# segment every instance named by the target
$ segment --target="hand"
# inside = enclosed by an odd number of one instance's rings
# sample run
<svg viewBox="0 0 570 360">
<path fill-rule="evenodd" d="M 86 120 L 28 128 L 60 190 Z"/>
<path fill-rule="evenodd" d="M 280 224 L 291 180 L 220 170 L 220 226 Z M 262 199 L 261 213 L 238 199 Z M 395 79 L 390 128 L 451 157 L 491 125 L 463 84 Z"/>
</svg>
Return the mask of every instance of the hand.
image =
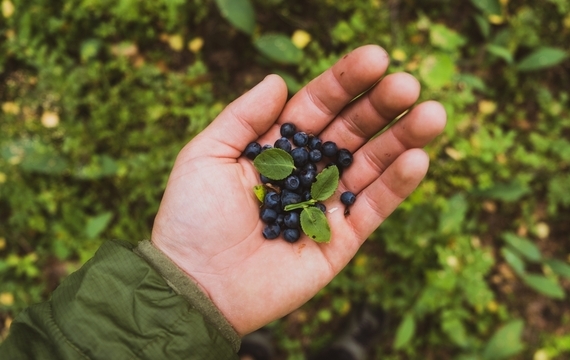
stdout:
<svg viewBox="0 0 570 360">
<path fill-rule="evenodd" d="M 422 148 L 443 130 L 446 120 L 445 111 L 439 103 L 430 101 L 417 105 L 388 130 L 368 143 L 369 139 L 417 101 L 420 88 L 418 81 L 409 74 L 397 73 L 383 77 L 389 63 L 387 53 L 379 47 L 370 45 L 356 49 L 307 85 L 287 102 L 287 89 L 282 79 L 274 75 L 266 77 L 261 83 L 229 105 L 209 126 L 182 149 L 174 165 L 152 232 L 152 242 L 198 283 L 238 332 L 242 336 L 296 309 L 317 293 L 347 264 L 367 238 L 417 186 L 426 173 L 429 160 Z M 279 126 L 285 122 L 292 122 L 301 130 L 318 136 L 325 141 L 331 140 L 354 153 L 354 162 L 343 174 L 336 194 L 324 203 L 328 209 L 335 207 L 344 208 L 339 199 L 340 193 L 349 189 L 358 196 L 347 217 L 340 211 L 327 214 L 332 234 L 330 243 L 318 244 L 304 236 L 294 245 L 281 239 L 267 240 L 262 237 L 263 224 L 259 218 L 259 204 L 251 188 L 259 182 L 259 175 L 250 160 L 240 156 L 248 143 L 272 144 L 279 136 Z M 357 96 L 368 89 L 364 95 L 351 102 Z"/>
</svg>

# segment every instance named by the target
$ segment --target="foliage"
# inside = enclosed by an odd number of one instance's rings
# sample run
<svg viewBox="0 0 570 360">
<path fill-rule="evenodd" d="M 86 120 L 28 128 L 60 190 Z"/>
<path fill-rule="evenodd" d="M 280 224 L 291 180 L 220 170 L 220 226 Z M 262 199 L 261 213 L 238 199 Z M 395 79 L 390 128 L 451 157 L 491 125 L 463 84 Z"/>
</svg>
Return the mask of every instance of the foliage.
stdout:
<svg viewBox="0 0 570 360">
<path fill-rule="evenodd" d="M 252 10 L 242 11 L 246 26 L 231 17 L 244 8 L 219 12 L 234 2 L 198 0 L 181 1 L 1 0 L 0 43 L 0 215 L 0 319 L 10 321 L 25 305 L 45 299 L 62 278 L 85 262 L 105 238 L 136 240 L 147 238 L 170 168 L 179 149 L 214 118 L 224 105 L 272 71 L 284 75 L 292 92 L 333 64 L 342 54 L 364 43 L 381 44 L 392 56 L 391 72 L 405 71 L 413 74 L 422 82 L 422 98 L 442 101 L 449 116 L 445 133 L 427 149 L 432 164 L 428 176 L 407 201 L 378 229 L 347 268 L 308 304 L 270 327 L 277 337 L 282 358 L 302 358 L 301 353 L 314 350 L 333 337 L 333 330 L 356 302 L 363 299 L 390 314 L 389 328 L 374 355 L 385 359 L 435 358 L 442 359 L 563 358 L 568 356 L 570 308 L 562 301 L 569 287 L 570 136 L 570 74 L 567 45 L 570 41 L 570 5 L 567 0 L 547 0 L 539 7 L 529 0 L 438 1 L 318 0 L 310 2 L 274 0 L 249 2 Z M 298 45 L 294 61 L 276 62 L 281 41 Z M 547 306 L 554 315 L 530 316 L 535 306 Z M 260 41 L 262 35 L 280 34 Z"/>
</svg>

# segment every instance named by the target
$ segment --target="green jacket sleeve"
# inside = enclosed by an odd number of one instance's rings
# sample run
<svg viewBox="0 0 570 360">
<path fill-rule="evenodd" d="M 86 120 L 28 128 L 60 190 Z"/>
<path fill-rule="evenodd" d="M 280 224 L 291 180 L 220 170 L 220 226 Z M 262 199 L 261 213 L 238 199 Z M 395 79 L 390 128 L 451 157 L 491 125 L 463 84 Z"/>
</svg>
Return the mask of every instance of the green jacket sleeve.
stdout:
<svg viewBox="0 0 570 360">
<path fill-rule="evenodd" d="M 237 359 L 236 353 L 239 346 L 239 338 L 214 309 L 214 314 L 204 311 L 211 303 L 189 298 L 183 294 L 189 290 L 174 289 L 171 279 L 166 279 L 160 271 L 164 264 L 158 266 L 158 272 L 151 256 L 149 260 L 134 253 L 132 246 L 126 243 L 111 241 L 102 245 L 93 258 L 79 270 L 71 275 L 54 291 L 50 300 L 30 307 L 17 316 L 11 325 L 9 335 L 0 347 L 0 359 Z"/>
</svg>

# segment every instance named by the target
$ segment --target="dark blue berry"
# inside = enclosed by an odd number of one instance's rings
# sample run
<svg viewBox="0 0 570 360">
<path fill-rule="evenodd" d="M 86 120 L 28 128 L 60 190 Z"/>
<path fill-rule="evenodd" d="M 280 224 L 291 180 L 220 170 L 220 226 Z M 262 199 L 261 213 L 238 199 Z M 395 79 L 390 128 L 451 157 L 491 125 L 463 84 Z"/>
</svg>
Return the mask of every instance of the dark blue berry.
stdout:
<svg viewBox="0 0 570 360">
<path fill-rule="evenodd" d="M 290 211 L 292 212 L 287 212 L 284 216 L 283 221 L 284 225 L 288 228 L 298 228 L 300 225 L 300 217 L 298 213 L 296 212 Z"/>
<path fill-rule="evenodd" d="M 290 190 L 294 190 L 298 189 L 301 183 L 299 177 L 295 175 L 291 175 L 287 177 L 284 182 L 285 188 Z"/>
<path fill-rule="evenodd" d="M 326 207 L 323 203 L 319 202 L 315 204 L 315 208 L 316 207 L 322 211 L 324 213 L 326 213 Z"/>
<path fill-rule="evenodd" d="M 295 167 L 301 167 L 308 163 L 309 159 L 309 155 L 308 151 L 304 148 L 296 148 L 291 151 L 291 155 L 293 159 Z"/>
<path fill-rule="evenodd" d="M 307 201 L 313 198 L 312 197 L 310 190 L 307 190 L 303 192 L 301 196 L 302 196 L 302 201 Z"/>
<path fill-rule="evenodd" d="M 353 160 L 353 156 L 348 149 L 341 149 L 338 151 L 337 158 L 337 162 L 341 167 L 346 168 L 352 164 Z"/>
<path fill-rule="evenodd" d="M 283 237 L 286 241 L 290 243 L 294 243 L 299 240 L 300 237 L 300 233 L 299 229 L 295 229 L 289 228 L 290 229 L 285 229 L 283 232 Z"/>
<path fill-rule="evenodd" d="M 342 193 L 340 199 L 343 204 L 347 206 L 353 205 L 356 199 L 356 198 L 355 194 L 349 191 L 347 191 Z"/>
<path fill-rule="evenodd" d="M 286 138 L 290 138 L 292 136 L 296 133 L 296 127 L 294 124 L 290 123 L 283 123 L 285 124 L 281 125 L 280 132 L 281 136 Z"/>
<path fill-rule="evenodd" d="M 284 190 L 282 191 L 281 196 L 281 203 L 283 208 L 288 205 L 298 203 L 302 201 L 301 195 L 298 194 L 289 190 Z"/>
<path fill-rule="evenodd" d="M 303 170 L 301 173 L 299 178 L 302 186 L 306 188 L 311 186 L 314 181 L 315 181 L 316 175 L 316 171 L 312 170 L 308 170 L 308 171 Z"/>
<path fill-rule="evenodd" d="M 268 208 L 263 208 L 260 213 L 260 216 L 262 220 L 266 223 L 274 223 L 277 219 L 278 214 L 277 213 L 274 209 Z"/>
<path fill-rule="evenodd" d="M 324 156 L 331 157 L 335 157 L 338 151 L 338 147 L 337 147 L 336 143 L 335 143 L 331 141 L 328 141 L 322 144 L 322 152 Z"/>
<path fill-rule="evenodd" d="M 316 137 L 312 136 L 308 138 L 310 139 L 309 140 L 308 145 L 309 149 L 314 150 L 321 150 L 322 146 L 322 140 Z"/>
<path fill-rule="evenodd" d="M 261 150 L 262 152 L 266 150 L 270 149 L 273 147 L 269 144 L 265 144 L 262 148 Z"/>
<path fill-rule="evenodd" d="M 309 160 L 313 163 L 317 163 L 321 161 L 322 159 L 322 153 L 321 151 L 317 149 L 314 149 L 309 151 Z"/>
<path fill-rule="evenodd" d="M 280 227 L 277 223 L 274 223 L 266 225 L 262 232 L 264 238 L 269 239 L 274 239 L 278 237 L 281 231 Z"/>
<path fill-rule="evenodd" d="M 265 195 L 264 200 L 264 205 L 268 208 L 275 209 L 280 209 L 281 205 L 281 199 L 280 195 L 276 192 L 274 191 L 270 191 Z"/>
<path fill-rule="evenodd" d="M 298 132 L 294 134 L 293 139 L 293 144 L 299 147 L 304 147 L 308 144 L 309 138 L 309 136 L 304 132 Z"/>
<path fill-rule="evenodd" d="M 262 149 L 260 144 L 256 142 L 251 142 L 253 143 L 248 144 L 244 152 L 244 155 L 249 158 L 249 159 L 254 160 L 256 156 L 260 154 Z"/>
<path fill-rule="evenodd" d="M 283 137 L 279 139 L 274 143 L 274 147 L 277 148 L 284 150 L 291 153 L 292 145 L 288 139 L 284 137 Z"/>
<path fill-rule="evenodd" d="M 282 228 L 284 228 L 284 216 L 286 216 L 282 213 L 279 213 L 275 222 L 277 224 Z"/>
<path fill-rule="evenodd" d="M 312 163 L 307 163 L 303 168 L 303 170 L 307 171 L 311 170 L 316 172 L 317 171 L 317 167 L 316 164 Z"/>
<path fill-rule="evenodd" d="M 272 183 L 272 179 L 270 179 L 267 177 L 261 174 L 260 175 L 260 181 L 264 184 Z"/>
</svg>

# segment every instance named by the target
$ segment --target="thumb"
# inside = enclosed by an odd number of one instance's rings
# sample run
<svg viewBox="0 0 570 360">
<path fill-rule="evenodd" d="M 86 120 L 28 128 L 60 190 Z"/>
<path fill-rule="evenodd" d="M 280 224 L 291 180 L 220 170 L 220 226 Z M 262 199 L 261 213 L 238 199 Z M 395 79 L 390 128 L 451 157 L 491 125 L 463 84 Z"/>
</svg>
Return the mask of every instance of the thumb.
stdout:
<svg viewBox="0 0 570 360">
<path fill-rule="evenodd" d="M 208 146 L 202 148 L 210 155 L 237 158 L 249 143 L 255 141 L 275 123 L 287 101 L 287 87 L 282 78 L 277 75 L 270 75 L 253 88 L 228 105 L 218 116 L 195 140 L 208 142 Z"/>
</svg>

